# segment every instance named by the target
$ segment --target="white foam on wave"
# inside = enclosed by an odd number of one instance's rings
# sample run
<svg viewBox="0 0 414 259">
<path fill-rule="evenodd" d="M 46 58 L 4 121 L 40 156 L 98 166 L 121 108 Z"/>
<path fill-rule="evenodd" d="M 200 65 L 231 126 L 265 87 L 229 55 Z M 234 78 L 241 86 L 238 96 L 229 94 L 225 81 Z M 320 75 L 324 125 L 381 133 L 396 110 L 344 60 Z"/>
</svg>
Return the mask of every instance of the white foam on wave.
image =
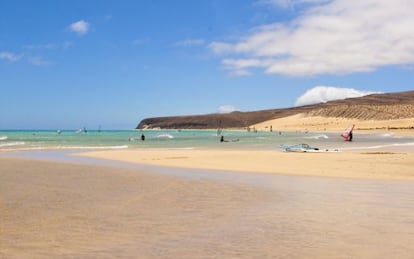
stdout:
<svg viewBox="0 0 414 259">
<path fill-rule="evenodd" d="M 6 143 L 0 144 L 0 148 L 3 147 L 7 147 L 20 146 L 25 144 L 25 142 L 8 142 L 10 143 Z"/>
<path fill-rule="evenodd" d="M 385 133 L 381 134 L 378 134 L 378 137 L 383 138 L 391 138 L 400 139 L 405 137 L 403 136 L 395 135 L 394 133 Z"/>
<path fill-rule="evenodd" d="M 385 134 L 380 134 L 380 137 L 394 137 L 394 134 L 392 133 L 383 133 Z"/>
<path fill-rule="evenodd" d="M 0 148 L 4 147 L 6 151 L 25 151 L 46 150 L 109 150 L 126 149 L 130 147 L 126 145 L 116 146 L 32 146 L 20 147 L 26 143 L 22 142 L 17 142 L 15 143 L 0 144 Z"/>
<path fill-rule="evenodd" d="M 126 149 L 130 146 L 126 145 L 122 145 L 118 146 L 57 146 L 56 149 Z"/>
<path fill-rule="evenodd" d="M 174 150 L 194 150 L 197 148 L 193 147 L 148 147 L 150 148 L 145 148 L 145 150 L 152 151 L 157 151 Z"/>
<path fill-rule="evenodd" d="M 414 142 L 410 142 L 406 143 L 396 143 L 380 145 L 370 146 L 362 146 L 354 147 L 344 148 L 340 148 L 343 150 L 358 150 L 371 149 L 375 149 L 391 147 L 407 147 L 414 146 Z"/>
<path fill-rule="evenodd" d="M 166 148 L 169 150 L 193 150 L 196 148 L 192 147 L 179 147 L 175 148 Z"/>
<path fill-rule="evenodd" d="M 0 136 L 0 141 L 6 140 L 9 138 L 6 136 Z"/>
<path fill-rule="evenodd" d="M 161 134 L 157 135 L 157 138 L 164 138 L 173 139 L 174 137 L 172 135 L 168 134 Z"/>
<path fill-rule="evenodd" d="M 402 136 L 396 136 L 395 134 L 391 133 L 386 133 L 378 135 L 381 137 L 387 138 L 391 138 L 400 139 L 404 137 Z"/>
<path fill-rule="evenodd" d="M 312 136 L 306 137 L 304 138 L 306 139 L 329 139 L 329 137 L 327 135 L 323 134 L 319 135 Z"/>
</svg>

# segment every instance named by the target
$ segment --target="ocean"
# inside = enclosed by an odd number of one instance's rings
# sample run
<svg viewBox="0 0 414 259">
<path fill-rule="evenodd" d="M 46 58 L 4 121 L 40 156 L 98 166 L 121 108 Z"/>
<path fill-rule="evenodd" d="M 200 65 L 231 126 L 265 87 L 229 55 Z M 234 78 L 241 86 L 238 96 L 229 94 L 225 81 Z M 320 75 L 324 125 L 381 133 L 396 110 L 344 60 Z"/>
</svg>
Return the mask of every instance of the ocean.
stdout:
<svg viewBox="0 0 414 259">
<path fill-rule="evenodd" d="M 387 132 L 383 133 L 361 133 L 355 130 L 353 142 L 346 142 L 340 137 L 340 133 L 326 132 L 304 132 L 260 131 L 256 132 L 243 130 L 223 130 L 221 134 L 226 142 L 220 142 L 220 134 L 215 130 L 127 130 L 83 131 L 65 130 L 61 131 L 51 130 L 0 130 L 0 151 L 51 150 L 79 150 L 152 148 L 185 149 L 216 148 L 225 149 L 250 149 L 254 150 L 279 149 L 280 145 L 292 145 L 305 143 L 322 149 L 351 150 L 364 149 L 395 148 L 414 147 L 414 137 L 397 136 Z M 143 134 L 146 140 L 140 140 Z"/>
</svg>

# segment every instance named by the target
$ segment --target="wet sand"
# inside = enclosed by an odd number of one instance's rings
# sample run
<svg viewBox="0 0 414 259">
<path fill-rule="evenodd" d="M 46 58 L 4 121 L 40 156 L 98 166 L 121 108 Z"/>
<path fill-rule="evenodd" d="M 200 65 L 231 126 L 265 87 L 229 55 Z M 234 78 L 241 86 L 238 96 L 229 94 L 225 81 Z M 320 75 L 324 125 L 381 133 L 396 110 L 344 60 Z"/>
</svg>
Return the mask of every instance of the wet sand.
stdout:
<svg viewBox="0 0 414 259">
<path fill-rule="evenodd" d="M 81 258 L 411 258 L 414 253 L 414 181 L 349 179 L 318 177 L 287 176 L 271 174 L 221 173 L 231 177 L 232 181 L 208 178 L 208 171 L 191 178 L 192 169 L 183 170 L 183 174 L 151 173 L 133 169 L 84 165 L 11 158 L 0 158 L 0 258 L 53 258 L 58 257 Z"/>
</svg>

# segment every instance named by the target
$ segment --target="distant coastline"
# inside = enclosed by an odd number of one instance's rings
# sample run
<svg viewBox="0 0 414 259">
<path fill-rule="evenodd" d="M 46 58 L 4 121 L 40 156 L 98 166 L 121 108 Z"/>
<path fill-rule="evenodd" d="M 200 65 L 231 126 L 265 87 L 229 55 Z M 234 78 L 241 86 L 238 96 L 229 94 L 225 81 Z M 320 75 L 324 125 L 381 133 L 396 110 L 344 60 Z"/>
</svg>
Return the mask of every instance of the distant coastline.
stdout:
<svg viewBox="0 0 414 259">
<path fill-rule="evenodd" d="M 319 104 L 288 108 L 245 112 L 235 112 L 223 114 L 214 114 L 160 117 L 148 118 L 144 119 L 137 125 L 136 129 L 215 129 L 219 128 L 230 129 L 237 129 L 256 128 L 264 130 L 268 127 L 290 130 L 303 129 L 309 127 L 315 130 L 340 130 L 349 123 L 358 122 L 357 129 L 362 130 L 376 130 L 380 129 L 393 130 L 414 130 L 414 91 L 407 92 L 379 94 L 374 94 L 362 97 L 328 102 Z M 286 123 L 277 123 L 277 119 L 280 122 L 288 121 L 292 117 L 297 125 L 292 125 L 289 128 Z M 318 120 L 315 128 L 308 122 Z"/>
</svg>

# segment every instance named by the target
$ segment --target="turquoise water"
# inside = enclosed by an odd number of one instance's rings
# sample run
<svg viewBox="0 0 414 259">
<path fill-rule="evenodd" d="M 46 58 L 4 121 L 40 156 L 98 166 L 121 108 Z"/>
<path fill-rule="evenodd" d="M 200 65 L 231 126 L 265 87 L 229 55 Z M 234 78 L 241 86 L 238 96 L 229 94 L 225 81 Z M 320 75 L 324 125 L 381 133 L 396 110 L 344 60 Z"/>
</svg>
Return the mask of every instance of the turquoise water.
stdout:
<svg viewBox="0 0 414 259">
<path fill-rule="evenodd" d="M 221 143 L 216 130 L 146 130 L 142 131 L 130 130 L 92 131 L 83 132 L 68 130 L 59 132 L 54 130 L 2 130 L 0 134 L 0 151 L 50 149 L 122 149 L 145 148 L 225 148 L 245 148 L 262 150 L 267 149 L 278 149 L 281 144 L 293 144 L 306 143 L 321 148 L 333 148 L 345 150 L 349 149 L 368 148 L 395 147 L 403 146 L 408 147 L 414 146 L 414 137 L 401 137 L 386 133 L 374 134 L 361 134 L 355 132 L 353 142 L 344 142 L 338 133 L 316 132 L 288 132 L 270 131 L 249 132 L 242 130 L 223 130 L 222 134 L 226 142 Z M 145 137 L 145 141 L 140 140 L 142 133 Z"/>
</svg>

